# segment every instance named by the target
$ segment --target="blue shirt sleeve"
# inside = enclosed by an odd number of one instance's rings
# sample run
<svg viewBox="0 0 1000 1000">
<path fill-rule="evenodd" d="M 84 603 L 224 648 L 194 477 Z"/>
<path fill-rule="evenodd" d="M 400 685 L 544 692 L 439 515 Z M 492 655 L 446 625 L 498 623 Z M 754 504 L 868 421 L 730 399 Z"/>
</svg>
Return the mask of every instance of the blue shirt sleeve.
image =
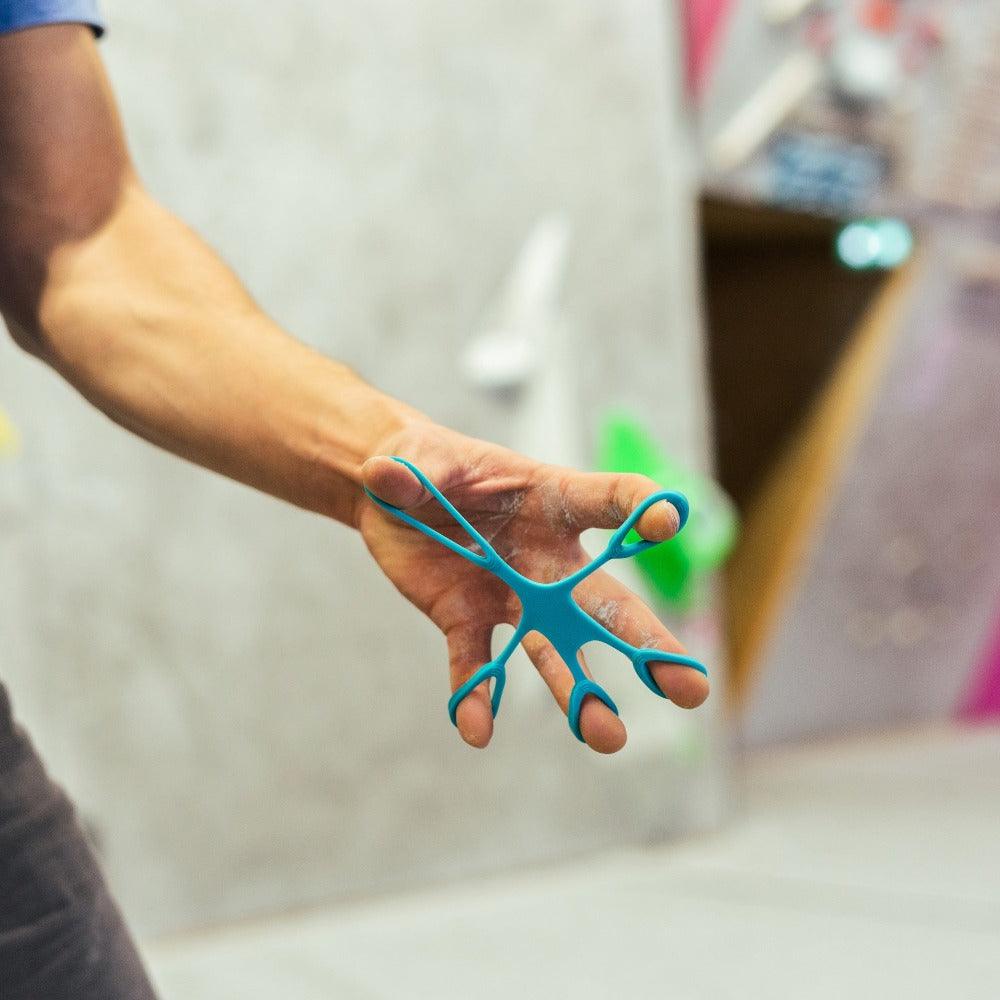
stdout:
<svg viewBox="0 0 1000 1000">
<path fill-rule="evenodd" d="M 106 27 L 97 0 L 0 0 L 0 33 L 8 32 L 39 25 L 58 23 L 81 23 L 89 25 L 99 37 Z"/>
</svg>

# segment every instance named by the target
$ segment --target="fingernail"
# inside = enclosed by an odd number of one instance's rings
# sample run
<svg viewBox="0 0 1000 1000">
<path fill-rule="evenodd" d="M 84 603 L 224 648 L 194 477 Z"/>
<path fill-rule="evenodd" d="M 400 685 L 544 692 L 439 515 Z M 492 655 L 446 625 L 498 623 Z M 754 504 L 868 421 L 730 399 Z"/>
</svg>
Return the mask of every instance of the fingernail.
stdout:
<svg viewBox="0 0 1000 1000">
<path fill-rule="evenodd" d="M 666 505 L 668 513 L 668 528 L 671 535 L 675 534 L 680 530 L 681 524 L 681 516 L 675 505 L 669 501 L 663 501 Z"/>
</svg>

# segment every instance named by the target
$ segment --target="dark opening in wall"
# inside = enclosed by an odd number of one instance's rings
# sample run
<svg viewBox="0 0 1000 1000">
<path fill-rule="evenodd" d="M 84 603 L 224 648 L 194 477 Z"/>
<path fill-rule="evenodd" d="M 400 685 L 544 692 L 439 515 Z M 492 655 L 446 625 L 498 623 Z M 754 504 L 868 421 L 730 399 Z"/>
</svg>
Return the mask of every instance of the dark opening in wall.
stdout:
<svg viewBox="0 0 1000 1000">
<path fill-rule="evenodd" d="M 704 285 L 707 316 L 709 372 L 717 446 L 717 470 L 721 483 L 744 512 L 777 456 L 788 443 L 836 365 L 839 356 L 883 280 L 882 272 L 852 272 L 837 262 L 834 252 L 838 221 L 753 205 L 744 205 L 707 198 L 701 204 Z"/>
</svg>

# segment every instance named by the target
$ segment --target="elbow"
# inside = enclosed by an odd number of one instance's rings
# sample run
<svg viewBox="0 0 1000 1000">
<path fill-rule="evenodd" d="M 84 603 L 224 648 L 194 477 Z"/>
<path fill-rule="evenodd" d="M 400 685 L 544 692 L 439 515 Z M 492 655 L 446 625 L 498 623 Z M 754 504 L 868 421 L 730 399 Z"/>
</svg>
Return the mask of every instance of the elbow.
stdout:
<svg viewBox="0 0 1000 1000">
<path fill-rule="evenodd" d="M 14 240 L 5 240 L 0 248 L 0 314 L 13 341 L 24 350 L 36 356 L 43 355 L 43 342 L 39 306 L 44 285 L 44 267 L 36 264 L 29 250 L 21 246 Z"/>
<path fill-rule="evenodd" d="M 81 205 L 79 198 L 69 196 L 57 187 L 46 192 L 44 212 L 3 212 L 5 199 L 0 199 L 0 306 L 0 313 L 14 342 L 29 353 L 47 361 L 49 355 L 46 316 L 63 297 L 64 285 L 74 283 L 87 268 L 80 263 L 78 252 L 111 224 L 122 201 L 138 184 L 133 175 L 125 173 L 100 201 L 96 212 L 94 203 Z"/>
<path fill-rule="evenodd" d="M 4 314 L 4 323 L 14 343 L 24 351 L 40 359 L 44 358 L 43 341 L 39 334 L 21 325 Z"/>
</svg>

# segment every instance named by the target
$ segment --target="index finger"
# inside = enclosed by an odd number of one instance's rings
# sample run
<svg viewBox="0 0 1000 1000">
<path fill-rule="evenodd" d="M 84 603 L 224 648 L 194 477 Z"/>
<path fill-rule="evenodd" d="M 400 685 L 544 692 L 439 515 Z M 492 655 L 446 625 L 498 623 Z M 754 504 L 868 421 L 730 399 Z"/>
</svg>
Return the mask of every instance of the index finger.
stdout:
<svg viewBox="0 0 1000 1000">
<path fill-rule="evenodd" d="M 565 526 L 581 531 L 590 528 L 613 529 L 619 527 L 642 502 L 663 488 L 649 477 L 631 473 L 585 473 L 567 472 L 559 483 L 561 510 Z M 681 521 L 680 513 L 671 502 L 653 503 L 643 514 L 635 526 L 642 538 L 652 541 L 663 541 L 675 535 L 679 529 Z"/>
</svg>

